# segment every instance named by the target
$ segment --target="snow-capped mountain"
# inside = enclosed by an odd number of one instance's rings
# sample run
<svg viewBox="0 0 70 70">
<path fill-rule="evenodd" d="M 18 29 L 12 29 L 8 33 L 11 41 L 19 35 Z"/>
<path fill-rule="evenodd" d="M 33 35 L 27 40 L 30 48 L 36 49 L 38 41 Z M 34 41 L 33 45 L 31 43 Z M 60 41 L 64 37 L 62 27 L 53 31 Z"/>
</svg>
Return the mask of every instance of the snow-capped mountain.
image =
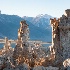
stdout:
<svg viewBox="0 0 70 70">
<path fill-rule="evenodd" d="M 46 15 L 41 14 L 39 15 L 38 15 L 35 17 L 28 17 L 24 16 L 23 19 L 24 19 L 31 22 L 32 24 L 40 28 L 48 29 L 51 28 L 50 25 L 50 18 L 52 18 L 52 16 L 45 14 Z"/>
</svg>

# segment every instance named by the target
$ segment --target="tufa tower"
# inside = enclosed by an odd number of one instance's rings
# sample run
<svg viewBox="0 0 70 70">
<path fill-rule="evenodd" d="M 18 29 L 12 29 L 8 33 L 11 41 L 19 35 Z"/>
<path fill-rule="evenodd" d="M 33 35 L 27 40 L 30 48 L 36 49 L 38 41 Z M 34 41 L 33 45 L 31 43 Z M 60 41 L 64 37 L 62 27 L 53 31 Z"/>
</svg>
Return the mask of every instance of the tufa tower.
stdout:
<svg viewBox="0 0 70 70">
<path fill-rule="evenodd" d="M 20 24 L 20 28 L 18 30 L 18 38 L 15 49 L 14 50 L 13 56 L 14 60 L 14 64 L 18 64 L 17 65 L 24 62 L 24 56 L 27 52 L 28 54 L 27 48 L 29 44 L 27 41 L 28 41 L 29 37 L 29 29 L 27 23 L 26 25 L 26 21 L 21 21 Z"/>
<path fill-rule="evenodd" d="M 66 9 L 68 10 L 65 10 L 65 14 L 63 15 L 61 15 L 63 16 L 58 19 L 54 18 L 55 19 L 51 19 L 52 31 L 52 47 L 50 48 L 51 50 L 51 56 L 53 56 L 55 60 L 55 65 L 59 67 L 63 66 L 63 61 L 70 58 L 70 9 Z"/>
</svg>

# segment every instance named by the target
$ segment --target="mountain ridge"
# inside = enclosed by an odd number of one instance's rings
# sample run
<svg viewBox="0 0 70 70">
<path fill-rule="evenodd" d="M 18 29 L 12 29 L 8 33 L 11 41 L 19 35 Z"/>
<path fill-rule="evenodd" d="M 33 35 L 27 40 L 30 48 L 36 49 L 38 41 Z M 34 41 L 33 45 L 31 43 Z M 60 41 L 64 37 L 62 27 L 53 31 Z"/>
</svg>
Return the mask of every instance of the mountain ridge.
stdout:
<svg viewBox="0 0 70 70">
<path fill-rule="evenodd" d="M 31 40 L 38 40 L 47 41 L 51 41 L 51 28 L 49 24 L 50 23 L 47 23 L 48 25 L 41 25 L 41 24 L 42 24 L 40 19 L 38 22 L 35 23 L 38 24 L 41 26 L 37 27 L 39 26 L 35 25 L 36 24 L 32 22 L 36 22 L 34 21 L 38 18 L 35 18 L 35 20 L 31 20 L 33 19 L 33 17 L 29 18 L 30 17 L 26 17 L 26 19 L 24 18 L 22 18 L 16 15 L 12 15 L 0 14 L 0 34 L 4 36 L 5 38 L 5 36 L 9 38 L 10 39 L 17 39 L 17 37 L 18 31 L 17 33 L 19 26 L 20 28 L 20 24 L 19 24 L 21 20 L 26 20 L 29 26 L 30 32 L 30 36 Z M 47 26 L 48 28 L 49 25 L 49 27 L 49 29 L 46 29 Z M 49 22 L 50 17 L 48 20 Z M 44 20 L 46 20 L 45 18 Z M 38 23 L 39 21 L 40 23 Z M 44 23 L 46 24 L 46 22 Z M 46 26 L 46 27 L 43 27 L 45 26 Z M 43 22 L 43 21 L 42 20 L 42 22 Z"/>
</svg>

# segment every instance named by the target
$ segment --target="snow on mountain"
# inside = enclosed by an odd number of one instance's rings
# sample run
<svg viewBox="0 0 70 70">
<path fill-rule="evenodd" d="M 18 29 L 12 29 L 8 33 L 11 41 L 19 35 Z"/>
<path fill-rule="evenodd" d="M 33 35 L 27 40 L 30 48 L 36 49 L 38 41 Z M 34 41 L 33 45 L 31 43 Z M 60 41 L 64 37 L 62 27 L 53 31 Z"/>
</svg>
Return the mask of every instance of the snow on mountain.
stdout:
<svg viewBox="0 0 70 70">
<path fill-rule="evenodd" d="M 38 15 L 35 17 L 23 17 L 23 19 L 24 19 L 31 22 L 32 24 L 40 28 L 48 29 L 51 28 L 50 25 L 50 18 L 52 18 L 52 16 L 45 14 L 46 15 L 41 14 L 39 15 Z"/>
</svg>

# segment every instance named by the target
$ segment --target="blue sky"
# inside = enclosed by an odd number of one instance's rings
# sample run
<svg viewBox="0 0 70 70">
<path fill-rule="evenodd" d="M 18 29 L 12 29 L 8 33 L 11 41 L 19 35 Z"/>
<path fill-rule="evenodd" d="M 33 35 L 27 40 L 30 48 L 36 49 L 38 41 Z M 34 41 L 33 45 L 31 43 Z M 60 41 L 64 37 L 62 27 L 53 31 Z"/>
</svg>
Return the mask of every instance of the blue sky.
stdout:
<svg viewBox="0 0 70 70">
<path fill-rule="evenodd" d="M 37 15 L 42 14 L 46 14 L 50 15 L 54 17 L 60 17 L 63 16 L 61 15 L 65 13 L 63 12 L 67 9 L 70 9 L 70 0 L 0 0 L 0 9 L 3 15 L 4 14 L 14 15 L 12 14 L 17 15 L 18 15 L 22 17 L 23 16 L 34 16 L 35 17 Z"/>
</svg>

